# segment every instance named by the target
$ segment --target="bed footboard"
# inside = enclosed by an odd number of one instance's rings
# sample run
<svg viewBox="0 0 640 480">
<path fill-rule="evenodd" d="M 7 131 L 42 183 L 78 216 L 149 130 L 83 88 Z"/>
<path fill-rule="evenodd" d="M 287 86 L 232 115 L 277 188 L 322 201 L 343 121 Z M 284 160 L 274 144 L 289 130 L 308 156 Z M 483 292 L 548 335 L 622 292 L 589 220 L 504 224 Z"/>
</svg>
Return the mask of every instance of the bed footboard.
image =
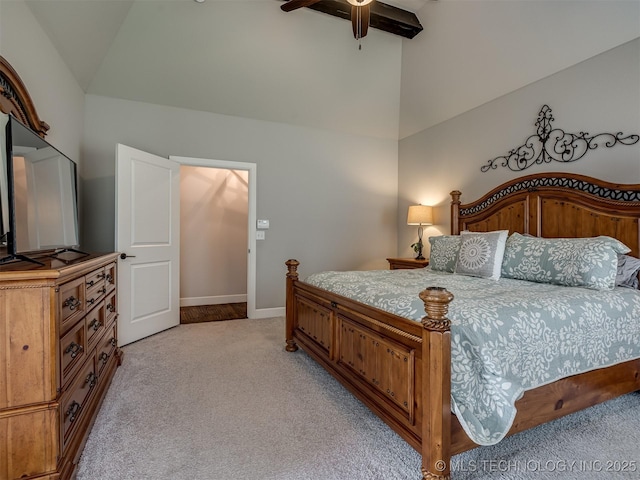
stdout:
<svg viewBox="0 0 640 480">
<path fill-rule="evenodd" d="M 449 303 L 454 296 L 446 290 L 436 287 L 428 287 L 419 295 L 425 304 L 426 315 L 420 323 L 408 320 L 298 281 L 298 260 L 287 260 L 286 351 L 293 352 L 301 347 L 411 445 L 422 454 L 422 474 L 424 479 L 450 479 L 451 437 L 452 419 L 450 397 L 451 359 L 450 330 L 449 321 L 446 317 Z"/>
</svg>

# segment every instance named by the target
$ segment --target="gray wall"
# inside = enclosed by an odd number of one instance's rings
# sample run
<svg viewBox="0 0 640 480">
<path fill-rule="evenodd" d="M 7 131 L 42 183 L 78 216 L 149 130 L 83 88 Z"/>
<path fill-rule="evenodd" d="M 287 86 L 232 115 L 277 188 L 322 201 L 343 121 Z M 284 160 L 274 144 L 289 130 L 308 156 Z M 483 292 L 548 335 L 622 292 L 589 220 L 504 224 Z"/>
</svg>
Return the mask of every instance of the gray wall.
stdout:
<svg viewBox="0 0 640 480">
<path fill-rule="evenodd" d="M 437 204 L 435 226 L 425 229 L 425 237 L 450 232 L 449 206 L 451 190 L 458 189 L 463 193 L 462 203 L 471 202 L 491 189 L 513 178 L 526 174 L 550 171 L 565 171 L 589 175 L 613 182 L 640 183 L 640 143 L 630 146 L 616 146 L 610 149 L 602 147 L 588 152 L 581 160 L 568 164 L 554 163 L 534 166 L 520 173 L 501 167 L 483 174 L 479 169 L 493 158 L 506 154 L 512 149 L 522 145 L 527 138 L 536 132 L 535 122 L 541 107 L 547 103 L 552 109 L 555 120 L 552 126 L 571 132 L 640 134 L 640 40 L 639 38 L 576 65 L 400 141 L 399 145 L 398 254 L 411 255 L 410 245 L 417 236 L 415 227 L 405 225 L 407 208 L 412 203 Z"/>
<path fill-rule="evenodd" d="M 325 269 L 354 269 L 387 268 L 385 259 L 397 250 L 396 214 L 397 208 L 397 141 L 331 132 L 323 130 L 159 106 L 85 94 L 25 3 L 0 1 L 0 52 L 17 70 L 31 93 L 41 118 L 52 126 L 48 140 L 80 164 L 82 249 L 108 251 L 114 249 L 114 163 L 116 142 L 164 156 L 173 155 L 257 163 L 257 216 L 272 221 L 265 240 L 257 243 L 257 309 L 284 306 L 284 262 L 292 256 L 301 260 L 301 275 Z M 392 122 L 398 122 L 396 109 Z"/>
<path fill-rule="evenodd" d="M 426 2 L 418 13 L 426 29 L 413 39 L 403 43 L 402 55 L 400 139 L 415 134 L 493 100 L 507 93 L 517 90 L 634 39 L 640 36 L 640 2 L 620 0 L 524 0 L 512 1 L 445 0 Z"/>
<path fill-rule="evenodd" d="M 256 305 L 258 309 L 284 306 L 284 262 L 289 258 L 297 258 L 301 263 L 300 272 L 303 276 L 319 270 L 387 268 L 385 258 L 397 251 L 397 141 L 372 138 L 130 101 L 90 95 L 86 98 L 83 159 L 85 163 L 84 216 L 88 247 L 93 250 L 110 250 L 114 248 L 114 191 L 115 145 L 120 143 L 164 157 L 171 155 L 253 163 L 257 164 L 257 217 L 271 220 L 266 240 L 257 243 Z"/>
<path fill-rule="evenodd" d="M 30 91 L 41 117 L 52 126 L 48 140 L 80 163 L 83 216 L 81 220 L 87 249 L 112 250 L 114 243 L 114 168 L 115 144 L 119 142 L 163 156 L 174 155 L 249 162 L 258 164 L 258 218 L 270 218 L 271 226 L 265 242 L 258 242 L 257 269 L 257 308 L 281 307 L 284 301 L 283 262 L 293 256 L 302 261 L 302 275 L 324 269 L 386 268 L 384 258 L 392 254 L 412 255 L 409 245 L 416 239 L 416 228 L 405 226 L 407 205 L 420 202 L 442 206 L 436 212 L 437 225 L 426 230 L 426 235 L 449 231 L 448 191 L 461 188 L 466 202 L 517 174 L 506 170 L 481 174 L 479 168 L 489 159 L 505 153 L 533 133 L 536 116 L 542 104 L 547 103 L 554 109 L 555 125 L 568 131 L 603 132 L 607 131 L 640 132 L 639 55 L 637 40 L 543 79 L 400 141 L 382 140 L 315 129 L 179 109 L 84 94 L 24 1 L 0 2 L 0 52 L 17 70 Z M 640 146 L 596 150 L 575 164 L 534 167 L 529 172 L 551 169 L 575 171 L 615 181 L 640 182 Z M 402 45 L 403 74 L 401 91 L 404 104 L 415 101 L 407 82 L 419 89 L 434 87 L 424 82 L 422 75 L 433 75 L 433 64 L 414 41 Z M 464 63 L 429 35 L 430 23 L 440 17 L 428 15 L 425 32 L 417 40 L 432 45 L 436 52 L 452 62 Z M 450 8 L 435 2 L 426 6 L 446 15 Z M 471 89 L 475 77 L 457 74 Z M 446 81 L 447 88 L 438 94 L 459 95 Z M 519 68 L 515 62 L 508 62 L 502 71 Z M 462 33 L 455 38 L 463 45 L 470 44 Z M 424 65 L 413 75 L 409 65 Z"/>
<path fill-rule="evenodd" d="M 46 139 L 65 154 L 80 164 L 81 174 L 82 170 L 80 148 L 83 131 L 83 115 L 84 93 L 25 3 L 20 1 L 12 2 L 0 1 L 0 54 L 9 62 L 19 75 L 32 98 L 40 118 L 51 126 Z"/>
<path fill-rule="evenodd" d="M 83 131 L 84 93 L 70 71 L 25 3 L 21 1 L 7 2 L 0 0 L 0 53 L 14 68 L 25 85 L 33 101 L 40 119 L 49 124 L 50 129 L 45 139 L 77 163 L 79 176 L 82 177 L 84 167 L 80 153 Z M 79 191 L 82 191 L 82 182 L 79 182 Z M 82 214 L 82 203 L 78 206 Z M 84 241 L 81 233 L 80 242 Z M 82 233 L 82 223 L 80 229 Z"/>
</svg>

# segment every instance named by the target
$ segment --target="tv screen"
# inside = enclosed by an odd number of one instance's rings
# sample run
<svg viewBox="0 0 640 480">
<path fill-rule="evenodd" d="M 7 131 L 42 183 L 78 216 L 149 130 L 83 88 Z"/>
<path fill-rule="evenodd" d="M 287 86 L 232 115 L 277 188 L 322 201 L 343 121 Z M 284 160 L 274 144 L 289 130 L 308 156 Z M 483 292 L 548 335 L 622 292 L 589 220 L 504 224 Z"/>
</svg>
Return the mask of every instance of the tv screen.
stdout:
<svg viewBox="0 0 640 480">
<path fill-rule="evenodd" d="M 3 140 L 6 146 L 0 167 L 0 209 L 3 240 L 6 244 L 9 257 L 46 250 L 73 248 L 79 246 L 77 203 L 76 164 L 11 115 L 7 115 L 5 133 Z"/>
</svg>

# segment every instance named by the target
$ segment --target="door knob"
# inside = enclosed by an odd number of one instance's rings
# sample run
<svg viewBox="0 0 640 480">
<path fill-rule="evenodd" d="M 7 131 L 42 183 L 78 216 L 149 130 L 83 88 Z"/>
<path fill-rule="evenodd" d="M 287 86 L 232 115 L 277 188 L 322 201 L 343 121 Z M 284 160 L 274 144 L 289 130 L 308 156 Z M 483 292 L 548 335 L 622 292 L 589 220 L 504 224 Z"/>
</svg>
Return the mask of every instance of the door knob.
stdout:
<svg viewBox="0 0 640 480">
<path fill-rule="evenodd" d="M 120 256 L 120 258 L 124 260 L 125 259 L 129 257 L 131 257 L 135 258 L 137 256 L 128 255 L 125 253 L 121 253 Z"/>
</svg>

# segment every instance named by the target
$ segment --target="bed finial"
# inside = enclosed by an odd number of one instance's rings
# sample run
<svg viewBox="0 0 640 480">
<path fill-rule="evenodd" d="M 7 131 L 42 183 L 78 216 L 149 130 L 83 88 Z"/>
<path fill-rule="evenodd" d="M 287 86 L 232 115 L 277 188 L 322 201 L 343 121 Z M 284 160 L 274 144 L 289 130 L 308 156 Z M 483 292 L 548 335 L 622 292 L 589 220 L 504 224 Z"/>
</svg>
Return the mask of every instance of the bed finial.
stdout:
<svg viewBox="0 0 640 480">
<path fill-rule="evenodd" d="M 290 278 L 296 280 L 298 279 L 298 275 L 297 268 L 299 266 L 299 262 L 297 260 L 293 259 L 289 259 L 285 263 L 288 269 L 287 278 Z"/>
<path fill-rule="evenodd" d="M 299 266 L 299 262 L 294 259 L 290 259 L 285 262 L 288 270 L 286 277 L 286 324 L 285 328 L 286 340 L 286 351 L 290 352 L 294 352 L 298 350 L 298 346 L 293 339 L 293 331 L 295 323 L 296 308 L 294 290 L 294 285 L 298 280 L 298 276 L 297 267 Z"/>
<path fill-rule="evenodd" d="M 453 300 L 454 295 L 444 288 L 438 287 L 428 287 L 419 294 L 424 303 L 426 315 L 422 320 L 423 327 L 430 330 L 447 331 L 450 327 L 450 322 L 447 316 L 449 303 Z"/>
<path fill-rule="evenodd" d="M 461 204 L 460 199 L 462 193 L 458 190 L 455 190 L 449 193 L 452 199 L 451 204 L 451 234 L 456 235 L 460 233 L 459 228 L 459 213 Z"/>
</svg>

